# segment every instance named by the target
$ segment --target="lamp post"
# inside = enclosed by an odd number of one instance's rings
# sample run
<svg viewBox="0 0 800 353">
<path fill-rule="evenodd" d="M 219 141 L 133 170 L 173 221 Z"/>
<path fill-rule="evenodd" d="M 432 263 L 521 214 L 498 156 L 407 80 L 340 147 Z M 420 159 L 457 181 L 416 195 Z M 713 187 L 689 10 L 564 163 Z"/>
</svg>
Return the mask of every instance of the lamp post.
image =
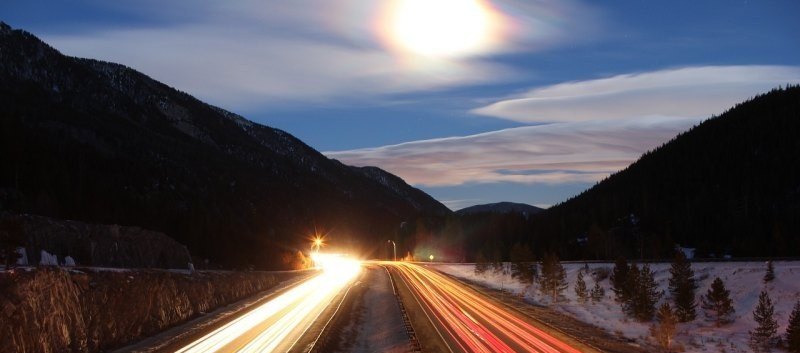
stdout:
<svg viewBox="0 0 800 353">
<path fill-rule="evenodd" d="M 387 240 L 387 242 L 391 242 L 393 246 L 393 257 L 394 261 L 397 261 L 396 252 L 396 243 L 392 240 Z"/>
</svg>

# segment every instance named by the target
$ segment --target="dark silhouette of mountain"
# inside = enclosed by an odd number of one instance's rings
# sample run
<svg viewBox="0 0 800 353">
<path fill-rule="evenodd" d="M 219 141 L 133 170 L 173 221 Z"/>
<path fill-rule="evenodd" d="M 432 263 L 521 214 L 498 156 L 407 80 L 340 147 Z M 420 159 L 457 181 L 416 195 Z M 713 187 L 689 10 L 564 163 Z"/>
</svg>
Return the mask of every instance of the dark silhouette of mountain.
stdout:
<svg viewBox="0 0 800 353">
<path fill-rule="evenodd" d="M 459 216 L 476 214 L 481 213 L 497 213 L 501 214 L 510 213 L 519 213 L 525 216 L 536 214 L 544 210 L 542 209 L 528 204 L 508 202 L 501 202 L 497 203 L 494 203 L 470 206 L 459 210 L 455 212 Z"/>
<path fill-rule="evenodd" d="M 316 231 L 328 234 L 329 242 L 368 254 L 382 248 L 387 235 L 395 234 L 401 222 L 414 222 L 417 217 L 440 217 L 451 213 L 444 205 L 379 168 L 354 168 L 329 159 L 286 132 L 254 123 L 237 115 L 200 101 L 122 65 L 64 56 L 29 33 L 0 24 L 0 209 L 96 223 L 131 225 L 163 232 L 188 246 L 193 255 L 229 266 L 280 267 L 281 259 L 309 246 L 308 236 Z"/>
<path fill-rule="evenodd" d="M 531 218 L 529 241 L 534 249 L 554 249 L 573 258 L 598 258 L 611 259 L 619 255 L 637 258 L 670 257 L 676 244 L 697 248 L 698 256 L 800 256 L 800 86 L 791 86 L 772 91 L 737 105 L 719 116 L 707 120 L 643 156 L 630 166 L 600 182 L 586 191 Z"/>
</svg>

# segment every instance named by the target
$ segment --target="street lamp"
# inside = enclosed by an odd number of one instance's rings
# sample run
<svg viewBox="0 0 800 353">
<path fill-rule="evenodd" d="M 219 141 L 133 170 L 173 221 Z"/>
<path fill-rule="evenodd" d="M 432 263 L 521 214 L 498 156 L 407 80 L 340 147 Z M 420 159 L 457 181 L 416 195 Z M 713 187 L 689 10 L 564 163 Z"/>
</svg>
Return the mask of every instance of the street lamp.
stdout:
<svg viewBox="0 0 800 353">
<path fill-rule="evenodd" d="M 387 242 L 391 242 L 393 246 L 393 257 L 394 261 L 397 261 L 396 252 L 396 243 L 392 240 L 387 240 Z"/>
<path fill-rule="evenodd" d="M 432 253 L 429 257 L 431 263 L 434 259 L 434 255 Z"/>
<path fill-rule="evenodd" d="M 313 250 L 316 246 L 316 251 L 319 252 L 320 248 L 323 243 L 322 239 L 318 237 L 317 237 L 315 238 L 314 238 L 311 249 Z"/>
</svg>

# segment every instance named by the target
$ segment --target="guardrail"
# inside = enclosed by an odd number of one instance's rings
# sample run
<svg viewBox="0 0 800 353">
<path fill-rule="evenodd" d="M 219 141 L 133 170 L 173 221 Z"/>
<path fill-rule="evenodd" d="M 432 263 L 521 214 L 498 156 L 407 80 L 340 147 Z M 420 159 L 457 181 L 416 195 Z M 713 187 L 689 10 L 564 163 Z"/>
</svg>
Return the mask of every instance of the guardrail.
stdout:
<svg viewBox="0 0 800 353">
<path fill-rule="evenodd" d="M 402 317 L 405 329 L 408 335 L 411 344 L 412 352 L 422 352 L 422 347 L 417 337 L 414 329 L 412 325 L 408 314 L 401 300 L 397 290 L 396 284 L 393 279 L 389 270 L 386 266 L 382 266 L 386 271 L 391 283 L 392 287 L 393 293 L 396 299 L 401 312 Z"/>
</svg>

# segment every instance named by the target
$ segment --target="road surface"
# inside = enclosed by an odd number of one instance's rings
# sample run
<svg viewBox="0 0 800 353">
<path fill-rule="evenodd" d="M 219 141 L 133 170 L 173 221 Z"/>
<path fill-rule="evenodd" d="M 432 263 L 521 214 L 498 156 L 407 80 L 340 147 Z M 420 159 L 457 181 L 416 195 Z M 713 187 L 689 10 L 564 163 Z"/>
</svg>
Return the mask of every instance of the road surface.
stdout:
<svg viewBox="0 0 800 353">
<path fill-rule="evenodd" d="M 306 332 L 339 293 L 348 286 L 352 279 L 356 277 L 360 270 L 360 264 L 354 261 L 335 261 L 334 265 L 325 267 L 322 272 L 273 299 L 250 311 L 175 352 L 184 353 L 239 352 L 287 352 L 298 350 L 296 346 Z"/>
<path fill-rule="evenodd" d="M 444 343 L 445 349 L 451 352 L 505 352 L 509 353 L 520 352 L 576 353 L 581 351 L 532 325 L 519 314 L 467 288 L 461 284 L 437 272 L 415 264 L 407 263 L 387 262 L 408 287 Z"/>
</svg>

